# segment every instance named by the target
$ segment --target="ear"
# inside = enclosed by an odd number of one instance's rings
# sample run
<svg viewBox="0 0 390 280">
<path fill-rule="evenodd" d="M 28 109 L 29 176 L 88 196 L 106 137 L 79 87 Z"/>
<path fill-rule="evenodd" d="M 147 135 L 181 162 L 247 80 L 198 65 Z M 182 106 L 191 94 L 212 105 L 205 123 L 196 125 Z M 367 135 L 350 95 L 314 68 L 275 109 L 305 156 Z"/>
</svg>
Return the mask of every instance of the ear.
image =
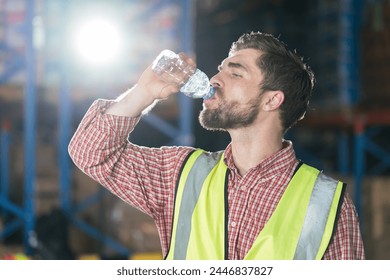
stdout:
<svg viewBox="0 0 390 280">
<path fill-rule="evenodd" d="M 267 91 L 266 94 L 265 102 L 263 106 L 264 111 L 272 111 L 277 109 L 280 107 L 284 100 L 284 93 L 281 91 Z"/>
</svg>

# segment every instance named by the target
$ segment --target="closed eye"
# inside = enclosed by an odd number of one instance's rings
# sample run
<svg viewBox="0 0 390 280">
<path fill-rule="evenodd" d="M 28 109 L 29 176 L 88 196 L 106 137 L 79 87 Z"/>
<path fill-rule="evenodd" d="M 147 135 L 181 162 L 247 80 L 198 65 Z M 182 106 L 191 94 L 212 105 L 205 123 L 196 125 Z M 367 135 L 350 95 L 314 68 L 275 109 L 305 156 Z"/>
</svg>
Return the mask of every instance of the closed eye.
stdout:
<svg viewBox="0 0 390 280">
<path fill-rule="evenodd" d="M 242 77 L 242 75 L 234 72 L 231 72 L 231 75 L 234 77 Z M 221 65 L 219 65 L 217 69 L 218 69 L 218 70 L 220 73 L 223 69 Z"/>
</svg>

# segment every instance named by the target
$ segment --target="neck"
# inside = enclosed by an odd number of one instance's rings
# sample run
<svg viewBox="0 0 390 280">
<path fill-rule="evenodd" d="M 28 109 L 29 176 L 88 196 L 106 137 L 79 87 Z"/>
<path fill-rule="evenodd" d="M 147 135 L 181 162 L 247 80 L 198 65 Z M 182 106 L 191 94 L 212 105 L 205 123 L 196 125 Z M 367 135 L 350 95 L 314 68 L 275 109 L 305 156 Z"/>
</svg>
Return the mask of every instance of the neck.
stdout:
<svg viewBox="0 0 390 280">
<path fill-rule="evenodd" d="M 262 161 L 282 149 L 283 143 L 282 133 L 276 133 L 274 129 L 261 131 L 260 129 L 243 128 L 233 131 L 229 131 L 232 141 L 232 153 L 235 165 L 240 175 L 242 176 L 246 174 L 248 170 L 258 165 Z"/>
</svg>

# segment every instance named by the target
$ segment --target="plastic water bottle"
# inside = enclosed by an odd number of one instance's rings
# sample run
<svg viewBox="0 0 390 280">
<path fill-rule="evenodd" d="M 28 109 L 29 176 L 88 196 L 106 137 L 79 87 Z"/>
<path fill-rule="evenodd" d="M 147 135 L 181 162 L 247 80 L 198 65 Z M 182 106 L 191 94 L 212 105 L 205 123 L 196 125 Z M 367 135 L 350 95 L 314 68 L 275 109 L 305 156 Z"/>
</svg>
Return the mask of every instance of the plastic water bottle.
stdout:
<svg viewBox="0 0 390 280">
<path fill-rule="evenodd" d="M 172 82 L 177 83 L 181 86 L 180 91 L 187 96 L 193 98 L 200 98 L 207 99 L 211 98 L 215 94 L 215 90 L 210 84 L 209 79 L 205 73 L 198 69 L 188 64 L 180 58 L 180 56 L 172 51 L 168 50 L 164 50 L 157 56 L 153 63 L 152 68 L 154 72 L 158 74 L 161 78 L 167 82 Z"/>
</svg>

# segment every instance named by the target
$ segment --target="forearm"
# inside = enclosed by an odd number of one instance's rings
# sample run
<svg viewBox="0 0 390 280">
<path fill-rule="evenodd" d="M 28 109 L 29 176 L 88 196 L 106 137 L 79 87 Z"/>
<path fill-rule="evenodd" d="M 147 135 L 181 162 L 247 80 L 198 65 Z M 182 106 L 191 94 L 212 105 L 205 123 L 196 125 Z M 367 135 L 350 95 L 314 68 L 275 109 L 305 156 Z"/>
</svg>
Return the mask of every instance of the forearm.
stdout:
<svg viewBox="0 0 390 280">
<path fill-rule="evenodd" d="M 136 117 L 140 116 L 144 112 L 149 110 L 160 100 L 168 98 L 172 94 L 178 93 L 179 89 L 179 84 L 170 84 L 163 81 L 148 67 L 141 76 L 137 84 L 117 98 L 114 104 L 112 104 L 105 113 L 119 116 Z"/>
<path fill-rule="evenodd" d="M 155 149 L 134 145 L 128 141 L 128 135 L 134 128 L 142 114 L 160 100 L 165 99 L 179 91 L 179 85 L 162 81 L 152 70 L 150 66 L 143 73 L 135 86 L 127 91 L 114 101 L 96 101 L 90 108 L 82 120 L 69 145 L 69 153 L 74 162 L 82 171 L 128 203 L 140 209 L 150 215 L 156 216 L 165 211 L 166 199 L 171 197 L 182 162 L 191 149 L 182 147 L 178 147 Z"/>
<path fill-rule="evenodd" d="M 138 118 L 116 117 L 115 122 L 113 116 L 105 115 L 107 109 L 115 102 L 112 101 L 96 100 L 88 110 L 78 127 L 70 142 L 68 150 L 71 157 L 75 164 L 85 173 L 101 183 L 102 177 L 106 177 L 102 173 L 111 173 L 109 165 L 102 165 L 108 158 L 116 155 L 116 151 L 120 150 L 126 144 L 128 135 L 132 130 L 138 121 Z"/>
<path fill-rule="evenodd" d="M 149 109 L 151 109 L 156 102 L 153 98 L 148 95 L 139 85 L 135 85 L 135 86 L 127 91 L 117 98 L 113 104 L 107 109 L 105 113 L 119 116 L 134 117 L 138 117 L 142 115 L 142 113 Z"/>
<path fill-rule="evenodd" d="M 159 100 L 175 93 L 177 86 L 168 85 L 159 80 L 149 67 L 142 75 L 138 84 L 125 92 L 114 101 L 108 101 L 98 100 L 91 106 L 81 122 L 70 143 L 69 148 L 69 153 L 76 165 L 83 171 L 92 177 L 94 175 L 90 169 L 100 165 L 100 161 L 104 161 L 109 156 L 108 151 L 112 149 L 116 150 L 127 144 L 127 136 L 132 130 L 144 111 L 149 108 Z M 113 119 L 121 121 L 112 121 L 111 126 L 108 122 Z M 93 144 L 90 139 L 94 139 Z M 100 134 L 99 138 L 95 137 Z"/>
</svg>

